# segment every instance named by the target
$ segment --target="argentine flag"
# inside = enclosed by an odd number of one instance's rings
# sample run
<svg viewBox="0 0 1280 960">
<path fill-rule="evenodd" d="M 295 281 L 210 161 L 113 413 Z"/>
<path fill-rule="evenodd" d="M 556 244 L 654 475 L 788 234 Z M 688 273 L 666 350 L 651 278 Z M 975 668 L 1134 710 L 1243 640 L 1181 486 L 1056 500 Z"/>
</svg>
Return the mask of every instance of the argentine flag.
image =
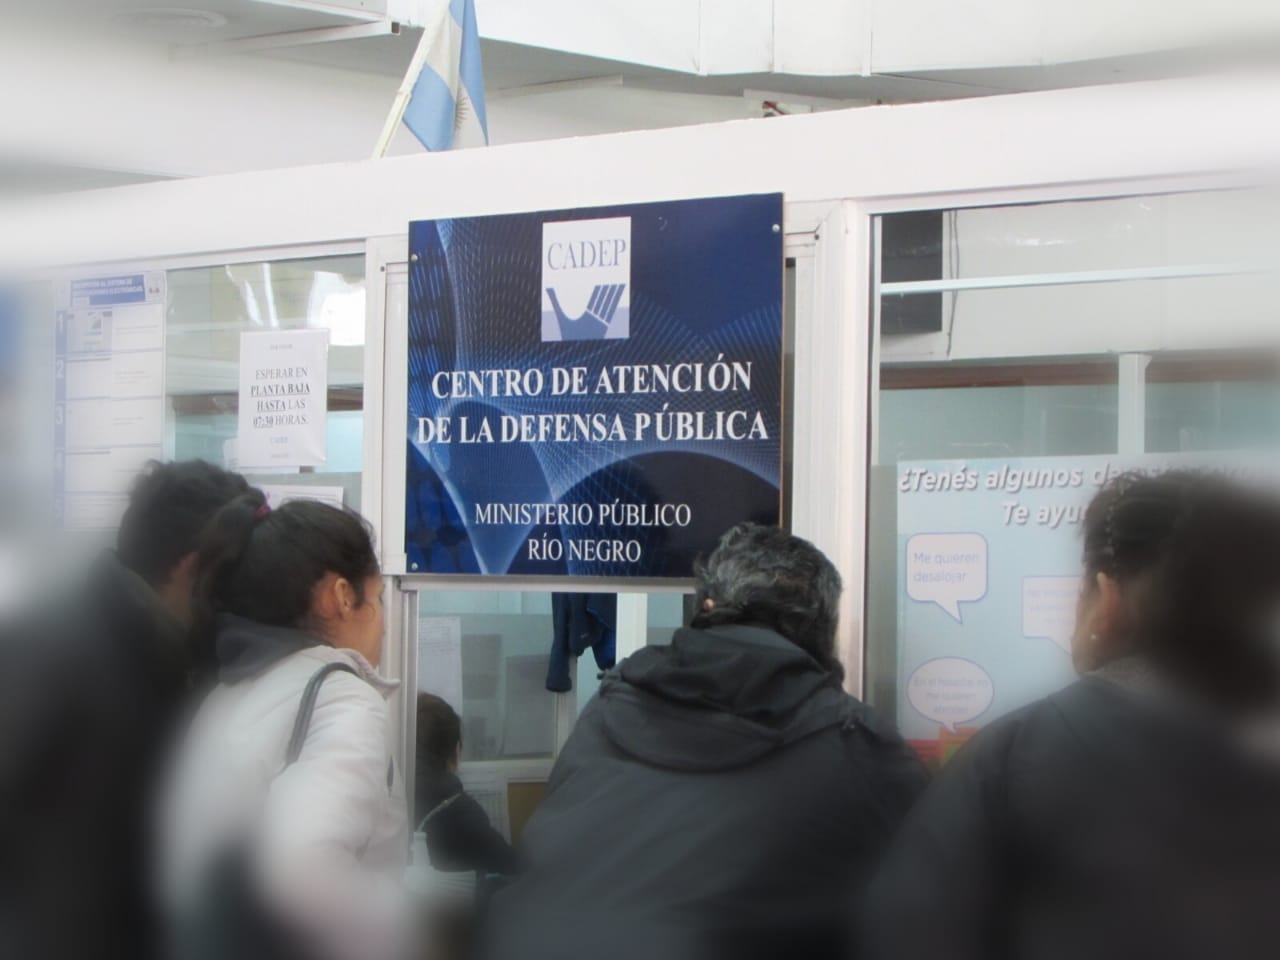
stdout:
<svg viewBox="0 0 1280 960">
<path fill-rule="evenodd" d="M 447 0 L 447 12 L 442 1 L 441 22 L 436 29 L 427 28 L 414 60 L 419 72 L 403 115 L 403 122 L 429 151 L 446 150 L 456 146 L 480 146 L 488 143 L 487 124 L 479 37 L 473 0 Z"/>
</svg>

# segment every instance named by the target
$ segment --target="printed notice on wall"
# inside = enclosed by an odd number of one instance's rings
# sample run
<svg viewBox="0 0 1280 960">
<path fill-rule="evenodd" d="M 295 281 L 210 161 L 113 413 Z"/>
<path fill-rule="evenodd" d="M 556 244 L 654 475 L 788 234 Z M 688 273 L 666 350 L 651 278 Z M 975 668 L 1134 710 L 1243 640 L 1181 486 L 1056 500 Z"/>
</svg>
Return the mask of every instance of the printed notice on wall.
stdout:
<svg viewBox="0 0 1280 960">
<path fill-rule="evenodd" d="M 344 487 L 335 485 L 271 484 L 258 484 L 270 507 L 274 509 L 292 501 L 307 500 L 322 502 L 340 509 L 344 507 Z"/>
<path fill-rule="evenodd" d="M 296 330 L 244 333 L 241 338 L 238 434 L 238 462 L 242 469 L 323 465 L 326 455 L 327 375 L 329 336 L 328 330 Z"/>
<path fill-rule="evenodd" d="M 1275 484 L 1278 463 L 1264 455 L 1216 452 L 1211 454 L 1169 454 L 1051 457 L 990 460 L 902 462 L 897 469 L 898 556 L 897 573 L 898 725 L 923 757 L 943 762 L 975 731 L 997 717 L 1068 683 L 1073 677 L 1071 648 L 1081 587 L 1081 531 L 1087 505 L 1103 486 L 1122 473 L 1153 474 L 1180 467 L 1221 471 L 1239 480 Z"/>
<path fill-rule="evenodd" d="M 556 710 L 556 698 L 548 695 L 544 685 L 548 663 L 547 655 L 508 656 L 504 661 L 505 671 L 505 705 L 503 731 L 502 754 L 504 758 L 511 758 L 553 755 L 555 746 Z"/>
<path fill-rule="evenodd" d="M 458 574 L 686 578 L 727 528 L 742 521 L 777 524 L 781 499 L 783 206 L 781 195 L 697 199 L 604 208 L 529 213 L 411 223 L 405 548 L 409 571 Z"/>
<path fill-rule="evenodd" d="M 457 615 L 419 618 L 418 653 L 418 691 L 436 695 L 445 700 L 460 716 L 463 711 L 462 620 Z"/>
<path fill-rule="evenodd" d="M 57 523 L 67 530 L 101 530 L 116 527 L 125 506 L 130 483 L 146 461 L 164 458 L 165 391 L 164 386 L 164 338 L 166 279 L 162 272 L 80 278 L 61 286 L 55 320 L 55 505 Z"/>
</svg>

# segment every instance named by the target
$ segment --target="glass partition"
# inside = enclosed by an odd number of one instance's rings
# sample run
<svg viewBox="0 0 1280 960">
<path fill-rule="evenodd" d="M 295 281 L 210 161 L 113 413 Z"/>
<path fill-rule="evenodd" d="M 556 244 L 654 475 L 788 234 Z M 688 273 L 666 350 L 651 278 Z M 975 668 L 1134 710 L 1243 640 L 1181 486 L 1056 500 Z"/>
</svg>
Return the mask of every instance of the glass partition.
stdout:
<svg viewBox="0 0 1280 960">
<path fill-rule="evenodd" d="M 693 615 L 693 593 L 650 593 L 647 598 L 646 645 L 665 645 L 670 644 L 674 632 L 680 628 L 688 625 Z"/>
<path fill-rule="evenodd" d="M 417 690 L 441 696 L 457 710 L 463 721 L 463 762 L 547 758 L 555 754 L 557 711 L 554 692 L 546 690 L 553 637 L 552 601 L 550 593 L 484 592 L 429 590 L 419 594 Z"/>
<path fill-rule="evenodd" d="M 201 458 L 233 468 L 237 463 L 236 447 L 240 334 L 268 330 L 327 329 L 330 334 L 328 369 L 327 462 L 321 467 L 270 473 L 249 472 L 254 482 L 341 486 L 347 506 L 358 507 L 360 502 L 363 437 L 363 379 L 366 312 L 364 255 L 352 255 L 216 266 L 172 271 L 168 274 L 166 378 L 172 413 L 170 428 L 172 450 L 177 459 Z"/>
<path fill-rule="evenodd" d="M 1147 371 L 1145 405 L 1145 441 L 1147 451 L 1165 453 L 1262 449 L 1275 449 L 1280 443 L 1280 379 L 1277 375 L 1278 355 L 1172 358 L 1153 361 Z"/>
<path fill-rule="evenodd" d="M 1110 476 L 1195 451 L 1249 450 L 1275 445 L 1280 432 L 1280 402 L 1273 361 L 1277 344 L 1275 251 L 1269 204 L 1250 191 L 1233 191 L 910 212 L 877 218 L 877 362 L 869 491 L 866 662 L 868 699 L 891 716 L 926 759 L 942 763 L 970 734 L 996 717 L 1071 680 L 1070 639 L 1079 587 L 1079 523 L 1088 500 Z"/>
<path fill-rule="evenodd" d="M 903 561 L 899 555 L 912 535 L 919 533 L 911 516 L 899 523 L 900 477 L 915 464 L 962 464 L 970 471 L 984 464 L 1033 462 L 1037 458 L 1117 452 L 1118 370 L 1114 360 L 1071 364 L 1044 364 L 1001 367 L 953 366 L 924 369 L 882 369 L 879 402 L 878 456 L 871 469 L 869 488 L 869 556 L 867 592 L 867 692 L 869 700 L 887 713 L 896 714 L 900 725 L 919 742 L 929 740 L 917 712 L 903 695 L 904 671 L 916 667 L 909 630 L 918 629 L 915 616 L 907 617 Z M 1041 650 L 1038 671 L 1045 679 L 1033 687 L 1038 690 L 1060 678 L 1066 663 L 1061 650 Z M 926 611 L 938 631 L 951 631 L 954 618 L 935 606 Z M 974 526 L 957 501 L 957 516 L 948 519 L 967 533 Z M 955 623 L 959 654 L 970 653 L 963 638 L 963 623 Z"/>
<path fill-rule="evenodd" d="M 597 692 L 604 667 L 614 655 L 623 656 L 635 637 L 620 623 L 618 596 L 611 593 L 553 593 L 451 588 L 433 585 L 417 588 L 416 622 L 411 624 L 416 666 L 412 694 L 432 694 L 447 700 L 462 720 L 462 751 L 459 775 L 464 785 L 485 807 L 493 823 L 507 836 L 517 836 L 545 789 L 554 761 L 577 719 Z M 678 593 L 656 593 L 645 596 L 646 643 L 669 643 L 672 633 L 687 621 L 690 596 Z M 583 631 L 589 630 L 594 645 L 583 645 Z M 419 732 L 411 728 L 406 739 L 412 745 Z"/>
</svg>

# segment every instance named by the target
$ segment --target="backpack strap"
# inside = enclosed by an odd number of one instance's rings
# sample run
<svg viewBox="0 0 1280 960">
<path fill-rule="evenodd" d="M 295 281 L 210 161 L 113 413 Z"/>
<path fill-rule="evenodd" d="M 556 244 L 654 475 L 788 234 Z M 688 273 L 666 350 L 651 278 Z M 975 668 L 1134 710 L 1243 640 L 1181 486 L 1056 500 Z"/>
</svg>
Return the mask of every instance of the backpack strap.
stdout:
<svg viewBox="0 0 1280 960">
<path fill-rule="evenodd" d="M 284 764 L 285 769 L 297 761 L 301 753 L 308 731 L 320 689 L 327 677 L 336 672 L 344 672 L 358 676 L 355 670 L 345 663 L 335 662 L 324 665 L 311 676 L 303 692 L 286 752 Z"/>
</svg>

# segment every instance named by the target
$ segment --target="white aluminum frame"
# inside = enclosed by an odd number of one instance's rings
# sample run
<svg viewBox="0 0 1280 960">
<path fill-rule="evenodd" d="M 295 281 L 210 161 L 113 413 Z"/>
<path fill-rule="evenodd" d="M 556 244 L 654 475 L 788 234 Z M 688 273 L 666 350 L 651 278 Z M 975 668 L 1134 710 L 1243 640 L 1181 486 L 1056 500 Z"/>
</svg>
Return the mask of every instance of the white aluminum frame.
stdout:
<svg viewBox="0 0 1280 960">
<path fill-rule="evenodd" d="M 1238 264 L 1210 264 L 1034 274 L 898 283 L 880 283 L 881 215 L 918 210 L 952 210 L 1177 194 L 1248 187 L 1257 183 L 1249 173 L 1236 176 L 1215 173 L 1182 177 L 1087 181 L 1041 189 L 1023 188 L 866 199 L 854 205 L 857 222 L 854 228 L 867 238 L 872 255 L 866 266 L 869 282 L 865 316 L 871 339 L 868 384 L 870 399 L 867 429 L 869 455 L 862 479 L 867 480 L 871 466 L 879 463 L 879 388 L 881 360 L 880 313 L 881 295 L 1059 285 L 1077 283 L 1103 283 L 1256 273 L 1255 268 Z M 1144 353 L 1113 354 L 1117 367 L 1117 454 L 1129 455 L 1145 453 L 1146 370 L 1152 356 Z M 864 668 L 869 664 L 865 632 L 858 630 L 858 648 Z M 868 582 L 864 575 L 861 582 L 860 609 L 866 610 Z M 864 566 L 872 561 L 864 522 Z"/>
<path fill-rule="evenodd" d="M 1240 275 L 1263 271 L 1240 264 L 1199 264 L 1084 271 L 1009 275 L 884 283 L 879 287 L 882 295 L 952 292 L 1030 287 L 1089 284 L 1210 277 Z"/>
<path fill-rule="evenodd" d="M 871 250 L 879 250 L 879 216 L 918 210 L 947 210 L 1110 199 L 1236 189 L 1256 184 L 1253 174 L 1244 173 L 1235 175 L 1217 172 L 1179 177 L 1127 178 L 1111 180 L 1085 180 L 1072 184 L 1058 184 L 1040 189 L 1028 187 L 892 197 L 866 198 L 855 204 L 861 221 L 856 228 L 873 239 Z M 1239 264 L 1227 264 L 1154 267 L 1125 270 L 1053 273 L 880 284 L 878 255 L 867 265 L 872 277 L 866 315 L 872 336 L 874 357 L 869 379 L 872 401 L 868 427 L 872 456 L 867 466 L 878 462 L 878 408 L 880 349 L 879 326 L 880 294 L 946 292 L 968 289 L 996 289 L 1076 283 L 1134 281 L 1203 276 L 1238 275 L 1254 272 L 1254 268 Z M 1145 421 L 1145 362 L 1143 354 L 1118 355 L 1120 366 L 1118 405 L 1123 436 L 1119 452 L 1140 454 L 1143 446 L 1136 424 Z"/>
</svg>

